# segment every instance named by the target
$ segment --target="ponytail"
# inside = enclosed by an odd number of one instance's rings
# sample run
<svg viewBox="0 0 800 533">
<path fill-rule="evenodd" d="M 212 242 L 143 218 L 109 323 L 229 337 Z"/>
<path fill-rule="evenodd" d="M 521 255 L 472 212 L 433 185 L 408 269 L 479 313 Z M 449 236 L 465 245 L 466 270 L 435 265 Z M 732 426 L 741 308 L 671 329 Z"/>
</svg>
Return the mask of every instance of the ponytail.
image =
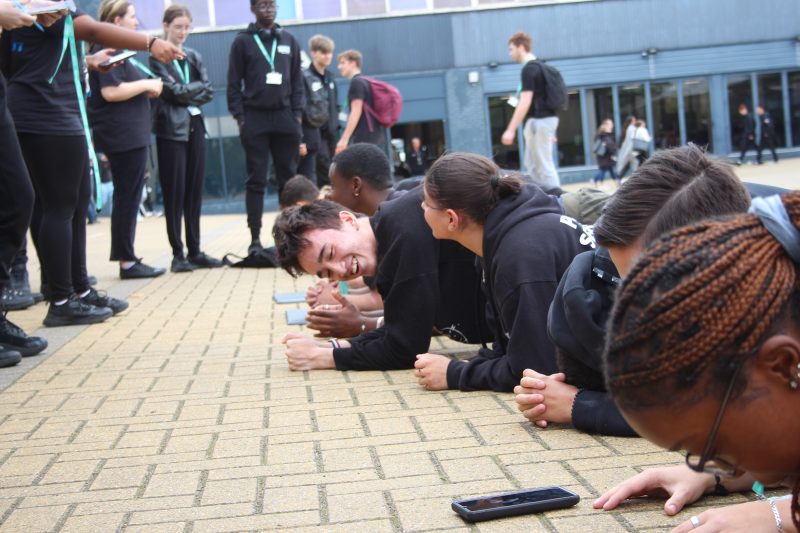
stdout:
<svg viewBox="0 0 800 533">
<path fill-rule="evenodd" d="M 521 190 L 523 183 L 519 175 L 503 175 L 497 165 L 488 158 L 475 154 L 459 152 L 444 154 L 435 162 L 427 172 L 424 183 L 426 193 L 442 208 L 460 211 L 475 222 L 483 226 L 488 215 L 500 200 L 518 194 Z"/>
</svg>

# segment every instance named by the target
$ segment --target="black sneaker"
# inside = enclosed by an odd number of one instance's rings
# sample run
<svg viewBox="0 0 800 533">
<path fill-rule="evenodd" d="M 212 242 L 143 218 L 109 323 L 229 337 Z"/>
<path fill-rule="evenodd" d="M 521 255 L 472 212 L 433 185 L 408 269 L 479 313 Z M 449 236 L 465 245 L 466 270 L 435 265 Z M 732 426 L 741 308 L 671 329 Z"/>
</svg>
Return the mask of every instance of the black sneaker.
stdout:
<svg viewBox="0 0 800 533">
<path fill-rule="evenodd" d="M 84 303 L 77 295 L 73 295 L 65 304 L 61 305 L 50 304 L 48 312 L 43 322 L 45 326 L 52 327 L 74 325 L 92 324 L 102 322 L 113 315 L 113 311 L 107 307 L 97 307 Z"/>
<path fill-rule="evenodd" d="M 3 348 L 0 347 L 0 368 L 4 368 L 14 366 L 20 362 L 22 358 L 20 353 L 16 351 Z"/>
<path fill-rule="evenodd" d="M 92 275 L 88 275 L 87 277 L 87 281 L 89 285 L 93 286 L 97 284 L 97 279 L 96 277 Z"/>
<path fill-rule="evenodd" d="M 20 290 L 13 288 L 12 283 L 7 283 L 2 289 L 0 293 L 0 309 L 11 310 L 16 310 L 25 309 L 34 305 L 35 301 L 31 294 L 25 294 Z"/>
<path fill-rule="evenodd" d="M 23 357 L 35 356 L 48 347 L 48 341 L 40 337 L 29 336 L 20 328 L 7 319 L 6 314 L 0 314 L 0 348 L 17 352 Z"/>
<path fill-rule="evenodd" d="M 171 272 L 176 273 L 180 273 L 191 272 L 197 269 L 197 267 L 182 257 L 174 257 L 171 263 Z"/>
<path fill-rule="evenodd" d="M 31 296 L 33 297 L 35 303 L 39 303 L 45 300 L 44 296 L 42 292 L 31 292 Z"/>
<path fill-rule="evenodd" d="M 79 298 L 83 301 L 83 303 L 95 306 L 100 308 L 105 307 L 111 309 L 114 315 L 115 315 L 127 309 L 129 305 L 127 301 L 111 297 L 104 291 L 98 291 L 91 287 L 87 295 Z"/>
<path fill-rule="evenodd" d="M 223 262 L 220 260 L 207 255 L 203 252 L 201 252 L 195 256 L 188 256 L 187 260 L 193 265 L 197 268 L 218 268 L 223 266 Z"/>
<path fill-rule="evenodd" d="M 259 253 L 263 250 L 263 247 L 259 239 L 255 239 L 251 241 L 251 243 L 248 248 L 248 255 L 251 255 Z"/>
<path fill-rule="evenodd" d="M 134 265 L 127 269 L 120 268 L 119 275 L 121 279 L 133 279 L 152 278 L 160 276 L 167 271 L 163 268 L 152 267 L 143 263 L 138 259 Z"/>
</svg>

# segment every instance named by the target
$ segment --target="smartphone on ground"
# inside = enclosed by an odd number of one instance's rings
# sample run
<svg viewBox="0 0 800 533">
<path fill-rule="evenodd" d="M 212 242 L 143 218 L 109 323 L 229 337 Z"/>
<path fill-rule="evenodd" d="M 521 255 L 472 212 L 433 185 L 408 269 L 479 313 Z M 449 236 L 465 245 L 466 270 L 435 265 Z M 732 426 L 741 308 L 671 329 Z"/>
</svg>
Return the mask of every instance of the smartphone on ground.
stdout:
<svg viewBox="0 0 800 533">
<path fill-rule="evenodd" d="M 574 506 L 580 501 L 580 497 L 572 491 L 556 486 L 528 489 L 487 496 L 457 500 L 452 503 L 452 509 L 466 520 L 472 522 L 541 512 Z"/>
</svg>

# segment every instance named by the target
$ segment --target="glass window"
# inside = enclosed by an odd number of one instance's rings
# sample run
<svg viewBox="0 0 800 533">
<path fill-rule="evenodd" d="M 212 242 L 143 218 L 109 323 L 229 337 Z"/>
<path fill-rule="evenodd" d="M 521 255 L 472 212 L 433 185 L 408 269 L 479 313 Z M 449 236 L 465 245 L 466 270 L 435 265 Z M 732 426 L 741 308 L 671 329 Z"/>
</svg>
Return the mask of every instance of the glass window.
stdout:
<svg viewBox="0 0 800 533">
<path fill-rule="evenodd" d="M 611 87 L 605 88 L 596 88 L 587 91 L 588 116 L 590 121 L 589 128 L 590 132 L 596 132 L 602 121 L 608 118 L 613 120 L 613 100 Z"/>
<path fill-rule="evenodd" d="M 753 110 L 751 80 L 749 75 L 736 75 L 727 77 L 727 88 L 728 94 L 731 137 L 731 147 L 738 147 L 740 144 L 740 139 L 743 129 L 744 123 L 742 117 L 738 111 L 739 104 L 745 104 L 749 110 Z"/>
<path fill-rule="evenodd" d="M 467 7 L 471 5 L 471 0 L 434 0 L 433 5 L 435 9 L 442 8 L 463 7 Z"/>
<path fill-rule="evenodd" d="M 624 123 L 627 118 L 631 116 L 641 119 L 645 119 L 646 115 L 645 97 L 644 84 L 629 84 L 618 86 L 619 106 L 619 110 L 620 120 Z"/>
<path fill-rule="evenodd" d="M 278 8 L 277 19 L 278 21 L 287 20 L 292 20 L 296 19 L 295 2 L 294 0 L 277 0 Z"/>
<path fill-rule="evenodd" d="M 765 74 L 757 76 L 758 95 L 759 103 L 771 117 L 775 136 L 774 142 L 776 147 L 786 147 L 783 96 L 781 76 L 778 72 L 771 74 Z M 760 119 L 756 114 L 753 118 Z"/>
<path fill-rule="evenodd" d="M 708 81 L 704 79 L 693 79 L 683 81 L 684 112 L 686 132 L 686 140 L 700 146 L 708 146 L 708 151 L 713 152 L 712 141 L 712 130 Z"/>
<path fill-rule="evenodd" d="M 182 0 L 182 4 L 189 8 L 192 15 L 192 28 L 205 27 L 210 27 L 210 20 L 207 0 Z"/>
<path fill-rule="evenodd" d="M 145 30 L 153 30 L 162 28 L 161 20 L 165 9 L 164 0 L 137 0 L 135 4 L 136 13 L 140 23 L 140 29 Z M 95 9 L 88 12 L 95 16 L 97 10 Z"/>
<path fill-rule="evenodd" d="M 515 138 L 516 142 L 509 146 L 501 144 L 501 138 L 504 131 L 513 114 L 515 108 L 508 104 L 509 96 L 503 96 L 501 97 L 489 97 L 489 109 L 492 152 L 495 163 L 503 169 L 520 169 L 519 137 Z"/>
<path fill-rule="evenodd" d="M 675 147 L 680 145 L 677 93 L 677 85 L 673 82 L 651 84 L 651 94 L 654 124 L 648 126 L 654 141 L 656 149 Z"/>
<path fill-rule="evenodd" d="M 311 19 L 332 18 L 341 16 L 341 3 L 337 1 L 325 0 L 303 0 L 302 2 L 304 19 Z"/>
<path fill-rule="evenodd" d="M 386 12 L 386 4 L 385 0 L 347 0 L 348 16 L 356 16 L 365 15 L 382 14 Z"/>
<path fill-rule="evenodd" d="M 222 139 L 207 139 L 206 160 L 206 169 L 203 187 L 203 199 L 221 199 L 225 198 L 225 191 L 224 178 L 222 172 L 222 166 L 220 156 L 220 145 Z"/>
<path fill-rule="evenodd" d="M 254 17 L 249 8 L 249 2 L 225 2 L 215 1 L 216 26 L 230 26 L 247 24 L 253 21 Z"/>
<path fill-rule="evenodd" d="M 417 9 L 425 9 L 427 4 L 426 0 L 390 0 L 390 11 L 397 11 Z"/>
<path fill-rule="evenodd" d="M 790 111 L 793 141 L 794 146 L 800 146 L 800 72 L 792 72 L 788 74 L 789 89 Z"/>
<path fill-rule="evenodd" d="M 568 91 L 568 107 L 566 111 L 559 112 L 559 124 L 557 133 L 558 143 L 558 166 L 573 166 L 585 164 L 584 149 L 584 142 L 582 128 L 580 95 L 579 91 L 577 89 Z"/>
</svg>

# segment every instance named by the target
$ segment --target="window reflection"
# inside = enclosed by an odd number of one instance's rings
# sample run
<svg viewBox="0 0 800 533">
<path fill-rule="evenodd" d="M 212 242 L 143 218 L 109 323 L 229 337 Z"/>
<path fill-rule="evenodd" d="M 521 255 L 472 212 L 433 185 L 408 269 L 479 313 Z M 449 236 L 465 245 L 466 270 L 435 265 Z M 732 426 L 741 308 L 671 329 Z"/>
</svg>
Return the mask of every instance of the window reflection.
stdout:
<svg viewBox="0 0 800 533">
<path fill-rule="evenodd" d="M 653 124 L 647 127 L 652 133 L 656 149 L 670 148 L 680 145 L 680 138 L 677 95 L 677 84 L 672 82 L 656 83 L 651 85 L 651 94 L 653 114 Z"/>
<path fill-rule="evenodd" d="M 684 113 L 686 132 L 686 140 L 702 147 L 708 147 L 708 151 L 713 151 L 712 142 L 712 132 L 710 102 L 708 82 L 706 79 L 693 79 L 683 81 Z"/>
<path fill-rule="evenodd" d="M 586 164 L 584 154 L 584 141 L 583 136 L 580 103 L 580 94 L 578 90 L 571 90 L 568 95 L 568 110 L 559 112 L 559 124 L 557 132 L 558 146 L 558 166 L 569 166 L 582 165 Z"/>
<path fill-rule="evenodd" d="M 492 155 L 495 163 L 503 169 L 520 169 L 520 155 L 517 141 L 510 146 L 506 146 L 501 143 L 501 138 L 504 131 L 513 114 L 515 108 L 508 104 L 509 96 L 501 96 L 499 97 L 489 97 L 488 101 L 489 109 Z"/>
<path fill-rule="evenodd" d="M 744 120 L 738 111 L 739 104 L 746 104 L 750 113 L 754 113 L 753 104 L 753 99 L 751 83 L 749 75 L 735 75 L 727 77 L 727 86 L 730 123 L 731 145 L 734 150 L 740 146 L 741 138 L 744 127 Z"/>
<path fill-rule="evenodd" d="M 767 74 L 759 75 L 757 79 L 759 102 L 771 116 L 775 136 L 774 141 L 776 147 L 786 147 L 785 132 L 784 107 L 781 77 L 779 73 L 772 74 Z M 758 121 L 758 115 L 754 113 L 754 118 Z"/>
<path fill-rule="evenodd" d="M 793 146 L 800 146 L 800 72 L 793 72 L 788 74 L 789 88 L 790 113 L 792 128 Z"/>
</svg>

